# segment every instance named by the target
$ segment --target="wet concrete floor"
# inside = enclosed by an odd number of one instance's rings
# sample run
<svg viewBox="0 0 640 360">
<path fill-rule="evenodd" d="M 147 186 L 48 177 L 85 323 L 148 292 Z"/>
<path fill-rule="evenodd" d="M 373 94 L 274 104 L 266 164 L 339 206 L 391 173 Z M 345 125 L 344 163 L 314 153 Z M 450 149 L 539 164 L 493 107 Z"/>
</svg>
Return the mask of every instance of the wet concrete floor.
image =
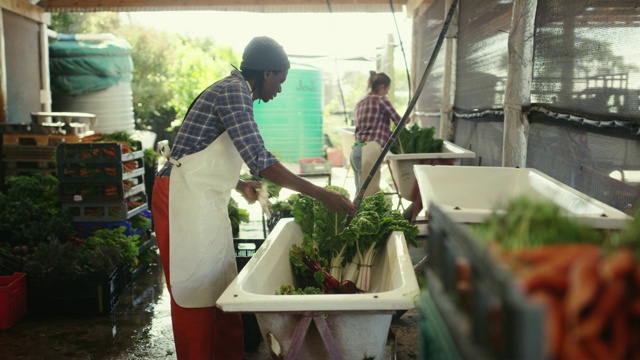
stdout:
<svg viewBox="0 0 640 360">
<path fill-rule="evenodd" d="M 111 314 L 86 317 L 70 316 L 41 316 L 27 315 L 11 328 L 0 331 L 0 359 L 40 360 L 45 359 L 58 360 L 132 360 L 155 359 L 176 360 L 170 316 L 169 297 L 164 281 L 160 265 L 156 263 L 150 267 L 135 280 L 120 294 L 118 303 Z M 418 346 L 418 314 L 414 308 L 393 321 L 391 327 L 394 337 L 388 340 L 385 359 L 417 359 L 419 351 Z M 270 358 L 264 342 L 259 340 L 258 348 L 246 353 L 248 360 L 261 360 Z M 413 249 L 416 259 L 418 259 L 417 249 Z"/>
<path fill-rule="evenodd" d="M 45 316 L 28 314 L 10 329 L 0 330 L 0 359 L 46 360 L 144 360 L 149 359 L 176 360 L 170 316 L 169 296 L 160 264 L 157 260 L 143 272 L 126 288 L 120 293 L 118 303 L 110 314 L 84 317 L 74 316 Z M 405 360 L 418 358 L 419 348 L 418 312 L 413 308 L 392 322 L 390 336 L 386 346 L 385 359 L 394 359 Z M 264 238 L 259 205 L 248 206 L 239 199 L 241 208 L 247 206 L 250 210 L 252 222 L 242 225 L 240 238 Z M 265 343 L 258 338 L 260 343 L 254 351 L 246 352 L 247 360 L 270 359 Z M 424 251 L 421 245 L 419 248 L 409 248 L 414 265 L 423 258 Z M 419 243 L 424 245 L 425 237 L 419 237 Z"/>
</svg>

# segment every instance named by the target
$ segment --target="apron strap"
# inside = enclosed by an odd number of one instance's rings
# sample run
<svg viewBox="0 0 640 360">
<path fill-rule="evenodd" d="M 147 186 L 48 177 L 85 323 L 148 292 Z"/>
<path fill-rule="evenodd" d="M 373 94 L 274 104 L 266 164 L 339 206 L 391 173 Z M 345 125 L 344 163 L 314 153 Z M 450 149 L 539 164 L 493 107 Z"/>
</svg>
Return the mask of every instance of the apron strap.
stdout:
<svg viewBox="0 0 640 360">
<path fill-rule="evenodd" d="M 159 141 L 157 147 L 157 152 L 174 166 L 179 167 L 182 165 L 178 160 L 171 158 L 171 149 L 167 141 Z M 197 101 L 204 92 L 204 89 L 192 102 L 189 106 L 187 111 L 185 115 L 185 118 L 192 108 Z"/>
</svg>

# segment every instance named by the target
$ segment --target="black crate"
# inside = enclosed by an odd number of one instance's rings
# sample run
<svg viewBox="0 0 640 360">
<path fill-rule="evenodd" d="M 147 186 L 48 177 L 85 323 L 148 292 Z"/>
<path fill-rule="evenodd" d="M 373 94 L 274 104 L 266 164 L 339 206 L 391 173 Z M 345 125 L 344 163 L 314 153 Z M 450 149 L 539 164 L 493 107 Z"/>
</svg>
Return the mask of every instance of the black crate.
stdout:
<svg viewBox="0 0 640 360">
<path fill-rule="evenodd" d="M 244 347 L 246 351 L 256 351 L 262 340 L 262 336 L 254 313 L 243 313 L 242 318 L 244 333 Z M 262 244 L 265 239 L 234 239 L 234 246 L 236 253 L 236 261 L 238 272 L 240 272 Z"/>
<path fill-rule="evenodd" d="M 146 192 L 144 173 L 139 175 L 130 177 L 124 181 L 106 182 L 74 182 L 60 183 L 59 188 L 60 202 L 65 203 L 96 202 L 115 202 L 122 201 L 134 194 L 141 192 Z"/>
<path fill-rule="evenodd" d="M 144 154 L 140 142 L 135 144 L 131 152 L 126 153 L 123 148 L 121 143 L 114 142 L 110 143 L 83 143 L 63 144 L 57 145 L 56 152 L 57 163 L 62 164 L 92 164 L 96 163 L 105 164 L 112 164 L 142 158 Z"/>
<path fill-rule="evenodd" d="M 262 244 L 264 241 L 264 239 L 234 239 L 234 247 L 236 254 L 236 260 L 238 272 L 241 271 Z"/>
<path fill-rule="evenodd" d="M 29 313 L 42 316 L 49 315 L 72 315 L 85 316 L 110 314 L 117 304 L 119 292 L 118 279 L 119 269 L 115 268 L 109 275 L 102 277 L 91 276 L 84 279 L 42 279 L 32 276 L 28 276 L 28 305 Z"/>
<path fill-rule="evenodd" d="M 121 162 L 109 164 L 103 163 L 57 163 L 56 166 L 58 180 L 62 183 L 107 183 L 120 182 L 137 177 L 144 176 L 145 172 L 144 166 L 144 162 L 142 158 L 128 160 L 134 162 L 136 166 L 132 171 L 127 171 L 127 162 Z"/>
<path fill-rule="evenodd" d="M 134 269 L 130 269 L 129 264 L 121 264 L 119 268 L 120 275 L 119 273 L 118 285 L 120 290 L 124 290 L 126 288 L 139 276 L 150 267 L 149 263 L 140 262 L 138 266 Z M 139 256 L 151 251 L 156 242 L 155 236 L 141 243 L 138 247 Z"/>
<path fill-rule="evenodd" d="M 512 275 L 508 270 L 498 265 L 487 249 L 467 225 L 454 222 L 435 204 L 431 204 L 429 222 L 429 238 L 426 245 L 429 258 L 425 274 L 429 292 L 442 315 L 463 358 L 487 359 L 498 358 L 521 359 L 544 359 L 545 339 L 544 331 L 545 317 L 545 310 L 543 305 L 531 302 L 525 293 L 515 285 Z M 461 279 L 460 264 L 468 264 L 471 274 L 470 289 L 461 289 L 457 285 Z"/>
<path fill-rule="evenodd" d="M 290 210 L 279 210 L 274 212 L 267 222 L 267 226 L 270 233 L 275 227 L 280 220 L 284 218 L 292 218 L 293 216 Z"/>
<path fill-rule="evenodd" d="M 134 216 L 148 209 L 148 204 L 145 192 L 141 192 L 130 196 L 122 202 L 88 203 L 67 203 L 63 204 L 63 209 L 69 212 L 74 222 L 110 222 L 125 221 L 130 219 Z"/>
</svg>

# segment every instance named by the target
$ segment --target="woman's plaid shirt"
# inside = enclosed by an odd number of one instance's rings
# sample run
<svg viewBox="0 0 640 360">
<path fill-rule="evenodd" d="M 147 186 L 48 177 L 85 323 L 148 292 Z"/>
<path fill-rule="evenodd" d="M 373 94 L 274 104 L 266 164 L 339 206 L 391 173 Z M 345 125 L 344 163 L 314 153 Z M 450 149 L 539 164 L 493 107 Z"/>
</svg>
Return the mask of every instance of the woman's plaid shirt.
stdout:
<svg viewBox="0 0 640 360">
<path fill-rule="evenodd" d="M 397 125 L 401 119 L 400 115 L 396 111 L 387 97 L 373 94 L 369 94 L 358 102 L 355 109 L 355 118 L 354 122 L 355 130 L 355 140 L 358 142 L 365 142 L 376 141 L 383 147 L 391 136 L 391 121 Z"/>
</svg>

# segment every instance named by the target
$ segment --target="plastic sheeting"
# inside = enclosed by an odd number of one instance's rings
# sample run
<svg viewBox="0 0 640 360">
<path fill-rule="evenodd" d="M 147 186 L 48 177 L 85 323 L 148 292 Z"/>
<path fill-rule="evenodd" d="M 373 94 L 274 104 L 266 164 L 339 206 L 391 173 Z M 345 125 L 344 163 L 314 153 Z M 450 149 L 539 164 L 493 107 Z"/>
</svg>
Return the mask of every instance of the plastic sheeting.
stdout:
<svg viewBox="0 0 640 360">
<path fill-rule="evenodd" d="M 501 166 L 502 162 L 503 126 L 504 117 L 501 112 L 492 113 L 474 114 L 468 114 L 456 113 L 454 117 L 455 127 L 455 134 L 454 143 L 476 153 L 476 159 L 462 159 L 462 165 L 497 166 Z"/>
<path fill-rule="evenodd" d="M 606 118 L 640 123 L 640 48 L 636 45 L 640 40 L 640 11 L 637 1 L 621 0 L 594 1 L 538 0 L 536 19 L 534 67 L 531 102 L 560 107 L 574 113 L 589 114 L 593 117 Z"/>
<path fill-rule="evenodd" d="M 636 207 L 636 203 L 640 196 L 640 156 L 640 144 L 632 129 L 612 123 L 601 123 L 584 119 L 580 121 L 574 116 L 572 120 L 564 119 L 570 115 L 533 111 L 529 117 L 531 121 L 527 154 L 527 166 L 535 168 L 552 176 L 558 180 L 618 209 L 632 216 Z"/>
<path fill-rule="evenodd" d="M 124 39 L 101 41 L 56 41 L 49 44 L 51 82 L 52 93 L 63 95 L 79 95 L 104 90 L 121 81 L 128 82 L 132 80 L 133 63 L 131 57 L 131 45 Z"/>
<path fill-rule="evenodd" d="M 444 21 L 445 13 L 445 0 L 437 0 L 423 13 L 418 15 L 413 23 L 420 26 L 415 26 L 414 41 L 421 44 L 421 51 L 415 55 L 414 74 L 419 74 L 413 78 L 415 88 L 431 57 Z M 442 100 L 442 96 L 444 68 L 444 51 L 441 50 L 429 74 L 428 78 L 416 104 L 413 119 L 417 123 L 424 127 L 435 127 L 438 134 L 440 119 L 440 111 Z"/>
<path fill-rule="evenodd" d="M 457 76 L 455 100 L 455 107 L 464 110 L 502 108 L 508 66 L 508 48 L 507 44 L 511 21 L 513 5 L 511 1 L 478 0 L 474 1 L 462 1 L 460 5 L 457 66 Z"/>
</svg>

